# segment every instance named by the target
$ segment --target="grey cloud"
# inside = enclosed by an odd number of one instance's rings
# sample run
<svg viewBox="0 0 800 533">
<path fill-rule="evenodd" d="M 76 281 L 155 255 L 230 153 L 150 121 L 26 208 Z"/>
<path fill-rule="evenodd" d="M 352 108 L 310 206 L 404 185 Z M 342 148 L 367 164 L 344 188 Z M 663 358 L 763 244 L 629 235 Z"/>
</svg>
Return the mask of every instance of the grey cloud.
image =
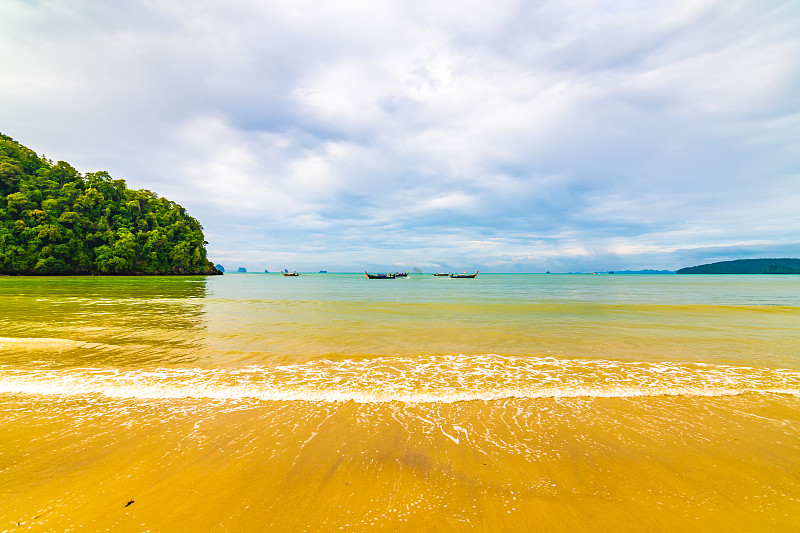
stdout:
<svg viewBox="0 0 800 533">
<path fill-rule="evenodd" d="M 350 5 L 321 2 L 209 2 L 199 5 L 167 0 L 162 2 L 9 2 L 0 7 L 0 112 L 2 131 L 56 159 L 67 159 L 83 171 L 102 169 L 182 203 L 205 225 L 212 255 L 252 267 L 268 256 L 314 270 L 322 262 L 351 270 L 412 260 L 456 267 L 461 264 L 500 270 L 570 270 L 610 268 L 676 268 L 705 255 L 796 252 L 796 183 L 800 167 L 795 140 L 800 137 L 800 8 L 796 3 L 594 2 L 581 5 L 558 2 L 396 2 Z"/>
</svg>

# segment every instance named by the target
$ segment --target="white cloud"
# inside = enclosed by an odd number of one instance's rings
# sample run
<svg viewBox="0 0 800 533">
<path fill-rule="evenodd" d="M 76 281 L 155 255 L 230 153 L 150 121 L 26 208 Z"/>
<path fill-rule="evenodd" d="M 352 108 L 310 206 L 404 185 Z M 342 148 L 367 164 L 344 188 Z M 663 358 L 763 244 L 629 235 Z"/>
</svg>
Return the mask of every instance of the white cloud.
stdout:
<svg viewBox="0 0 800 533">
<path fill-rule="evenodd" d="M 265 255 L 310 268 L 323 262 L 358 271 L 362 263 L 396 265 L 399 257 L 425 265 L 485 265 L 510 270 L 556 265 L 573 270 L 592 261 L 675 262 L 706 250 L 734 254 L 765 248 L 795 250 L 798 155 L 795 147 L 800 130 L 800 6 L 793 2 L 544 2 L 213 2 L 53 2 L 11 2 L 0 5 L 0 114 L 3 132 L 51 157 L 70 161 L 83 171 L 106 169 L 135 187 L 147 187 L 182 204 L 204 224 L 212 254 L 233 262 L 256 262 Z"/>
</svg>

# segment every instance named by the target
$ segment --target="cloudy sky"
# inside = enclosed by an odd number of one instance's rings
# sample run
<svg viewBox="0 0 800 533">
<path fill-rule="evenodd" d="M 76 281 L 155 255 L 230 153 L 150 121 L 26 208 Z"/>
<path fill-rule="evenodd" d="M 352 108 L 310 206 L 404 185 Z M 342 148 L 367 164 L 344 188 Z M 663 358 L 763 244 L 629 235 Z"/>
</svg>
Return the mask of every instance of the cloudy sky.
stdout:
<svg viewBox="0 0 800 533">
<path fill-rule="evenodd" d="M 210 258 L 230 268 L 350 271 L 410 268 L 515 272 L 670 269 L 717 260 L 751 257 L 800 257 L 800 2 L 721 0 L 389 1 L 257 0 L 0 0 L 0 130 L 51 159 L 68 161 L 81 172 L 101 170 L 184 205 L 204 226 Z"/>
</svg>

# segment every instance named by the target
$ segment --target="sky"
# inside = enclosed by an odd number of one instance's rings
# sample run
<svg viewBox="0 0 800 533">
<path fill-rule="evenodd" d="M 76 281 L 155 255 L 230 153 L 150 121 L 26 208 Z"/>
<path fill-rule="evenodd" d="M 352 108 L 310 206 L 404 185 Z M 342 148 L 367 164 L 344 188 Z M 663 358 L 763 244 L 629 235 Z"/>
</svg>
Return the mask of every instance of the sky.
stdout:
<svg viewBox="0 0 800 533">
<path fill-rule="evenodd" d="M 229 269 L 318 271 L 394 270 L 516 272 L 674 269 L 713 261 L 757 257 L 800 257 L 800 1 L 621 0 L 491 1 L 157 0 L 0 0 L 0 131 L 54 161 L 65 160 L 81 172 L 106 170 L 133 188 L 149 189 L 182 205 L 203 225 L 210 259 Z"/>
</svg>

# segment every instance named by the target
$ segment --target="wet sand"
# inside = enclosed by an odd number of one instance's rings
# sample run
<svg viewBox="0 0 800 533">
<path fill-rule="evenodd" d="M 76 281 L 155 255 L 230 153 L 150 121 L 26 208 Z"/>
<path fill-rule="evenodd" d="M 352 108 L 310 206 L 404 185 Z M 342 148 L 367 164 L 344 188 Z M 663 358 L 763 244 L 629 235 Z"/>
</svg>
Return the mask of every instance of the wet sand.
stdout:
<svg viewBox="0 0 800 533">
<path fill-rule="evenodd" d="M 571 398 L 514 399 L 430 404 L 323 402 L 229 402 L 16 396 L 0 395 L 2 442 L 0 480 L 0 530 L 177 531 L 402 531 L 793 531 L 800 528 L 800 404 L 796 397 L 745 394 L 725 397 Z"/>
</svg>

